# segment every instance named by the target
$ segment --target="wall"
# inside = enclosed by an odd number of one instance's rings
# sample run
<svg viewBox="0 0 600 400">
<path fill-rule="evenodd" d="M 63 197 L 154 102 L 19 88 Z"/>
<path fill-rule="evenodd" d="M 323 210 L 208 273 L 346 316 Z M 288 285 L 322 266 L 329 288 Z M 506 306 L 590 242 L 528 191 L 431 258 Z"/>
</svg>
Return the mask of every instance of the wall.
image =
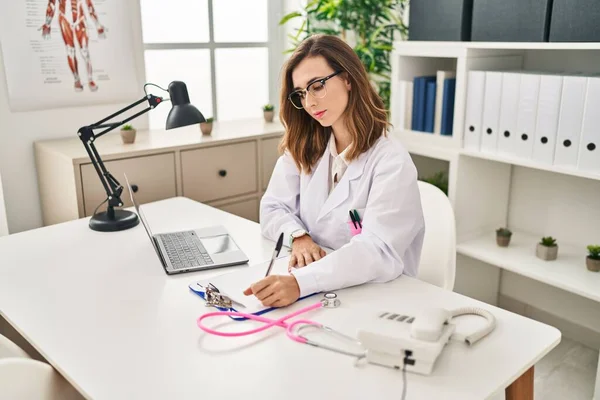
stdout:
<svg viewBox="0 0 600 400">
<path fill-rule="evenodd" d="M 8 227 L 6 214 L 5 209 L 5 205 L 3 193 L 3 189 L 1 175 L 0 178 L 0 236 L 3 236 L 8 234 Z"/>
<path fill-rule="evenodd" d="M 42 226 L 42 221 L 33 148 L 33 141 L 74 136 L 79 127 L 93 122 L 115 112 L 128 104 L 117 104 L 80 108 L 59 109 L 31 112 L 12 113 L 9 108 L 8 94 L 2 56 L 0 52 L 0 172 L 3 182 L 8 228 L 11 234 Z M 145 79 L 140 9 L 138 0 L 128 2 L 130 8 L 132 28 L 134 35 L 134 52 L 131 56 L 135 61 L 138 74 L 141 80 Z M 136 125 L 141 129 L 148 128 L 148 119 L 146 115 L 136 119 Z M 131 102 L 143 96 L 143 88 L 140 87 L 139 97 L 132 98 Z M 0 215 L 0 235 L 2 230 L 2 215 Z"/>
</svg>

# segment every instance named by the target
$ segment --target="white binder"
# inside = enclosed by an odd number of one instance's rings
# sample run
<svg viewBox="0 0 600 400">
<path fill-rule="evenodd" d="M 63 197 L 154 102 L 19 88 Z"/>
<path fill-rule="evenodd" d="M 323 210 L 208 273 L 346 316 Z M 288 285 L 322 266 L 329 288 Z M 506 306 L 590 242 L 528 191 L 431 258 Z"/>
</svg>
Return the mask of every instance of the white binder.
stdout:
<svg viewBox="0 0 600 400">
<path fill-rule="evenodd" d="M 537 106 L 541 75 L 536 74 L 526 73 L 522 73 L 519 91 L 519 103 L 517 119 L 517 132 L 515 146 L 515 152 L 517 156 L 522 158 L 531 159 L 533 150 L 534 139 L 536 124 Z"/>
<path fill-rule="evenodd" d="M 600 84 L 600 77 L 589 77 L 588 81 L 583 120 L 582 132 L 579 150 L 578 165 L 578 169 L 587 171 L 591 171 L 600 173 Z"/>
<path fill-rule="evenodd" d="M 585 99 L 587 88 L 587 78 L 580 76 L 564 76 L 556 144 L 554 159 L 554 165 L 565 167 L 577 168 L 577 164 L 583 119 L 583 114 L 585 103 Z"/>
<path fill-rule="evenodd" d="M 405 125 L 406 109 L 406 105 L 405 101 L 406 97 L 406 81 L 394 80 L 391 86 L 390 111 L 391 122 L 394 130 L 403 130 Z"/>
<path fill-rule="evenodd" d="M 533 148 L 532 159 L 536 162 L 544 164 L 553 164 L 556 140 L 558 128 L 558 120 L 559 116 L 563 77 L 559 75 L 542 75 L 540 82 L 537 117 L 535 136 L 535 142 Z"/>
<path fill-rule="evenodd" d="M 490 153 L 495 153 L 497 148 L 498 128 L 500 113 L 500 109 L 502 86 L 502 72 L 485 72 L 485 85 L 483 107 L 482 126 L 480 151 Z"/>
<path fill-rule="evenodd" d="M 497 153 L 508 156 L 514 156 L 517 138 L 517 120 L 519 101 L 519 93 L 521 74 L 512 72 L 503 73 L 502 82 L 502 93 L 500 107 L 500 116 L 498 126 L 498 130 Z"/>
<path fill-rule="evenodd" d="M 482 106 L 484 98 L 485 82 L 485 71 L 468 71 L 467 94 L 465 120 L 465 129 L 463 139 L 463 148 L 478 151 L 480 148 L 480 143 L 482 127 Z"/>
</svg>

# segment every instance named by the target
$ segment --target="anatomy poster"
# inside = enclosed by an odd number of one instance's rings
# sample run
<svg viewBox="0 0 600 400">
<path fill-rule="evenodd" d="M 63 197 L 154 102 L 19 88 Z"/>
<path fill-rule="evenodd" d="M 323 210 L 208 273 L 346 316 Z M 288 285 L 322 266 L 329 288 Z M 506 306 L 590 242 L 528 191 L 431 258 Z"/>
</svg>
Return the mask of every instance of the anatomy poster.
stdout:
<svg viewBox="0 0 600 400">
<path fill-rule="evenodd" d="M 135 52 L 133 46 L 132 18 L 128 13 L 127 0 L 3 0 L 0 9 L 0 41 L 11 110 L 16 111 L 37 110 L 131 101 L 138 96 L 140 89 L 135 66 Z"/>
</svg>

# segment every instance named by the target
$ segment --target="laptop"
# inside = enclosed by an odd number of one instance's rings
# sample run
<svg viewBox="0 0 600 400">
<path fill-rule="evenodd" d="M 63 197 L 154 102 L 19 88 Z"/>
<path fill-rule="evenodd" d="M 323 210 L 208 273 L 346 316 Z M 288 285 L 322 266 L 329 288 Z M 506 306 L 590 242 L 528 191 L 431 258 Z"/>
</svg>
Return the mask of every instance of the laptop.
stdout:
<svg viewBox="0 0 600 400">
<path fill-rule="evenodd" d="M 126 175 L 125 178 L 132 202 L 159 258 L 167 274 L 174 274 L 199 271 L 248 263 L 248 258 L 235 242 L 223 226 L 212 226 L 198 229 L 176 232 L 157 234 L 153 234 L 140 206 L 136 200 L 132 189 Z"/>
</svg>

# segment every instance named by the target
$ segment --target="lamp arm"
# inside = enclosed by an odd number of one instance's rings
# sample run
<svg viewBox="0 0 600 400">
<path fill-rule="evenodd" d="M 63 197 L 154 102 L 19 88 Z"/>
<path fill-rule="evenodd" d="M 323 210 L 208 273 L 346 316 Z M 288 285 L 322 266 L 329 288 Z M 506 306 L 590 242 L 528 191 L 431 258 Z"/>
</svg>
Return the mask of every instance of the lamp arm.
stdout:
<svg viewBox="0 0 600 400">
<path fill-rule="evenodd" d="M 117 179 L 108 172 L 94 144 L 95 140 L 110 131 L 148 112 L 162 102 L 162 98 L 150 94 L 109 116 L 91 125 L 81 127 L 78 131 L 78 135 L 98 175 L 107 195 L 108 203 L 108 213 L 114 213 L 114 207 L 119 207 L 123 205 L 120 197 L 123 190 L 122 186 Z M 149 107 L 119 122 L 106 123 L 106 122 L 140 104 L 148 100 Z M 94 129 L 107 128 L 96 134 L 94 133 Z"/>
</svg>

